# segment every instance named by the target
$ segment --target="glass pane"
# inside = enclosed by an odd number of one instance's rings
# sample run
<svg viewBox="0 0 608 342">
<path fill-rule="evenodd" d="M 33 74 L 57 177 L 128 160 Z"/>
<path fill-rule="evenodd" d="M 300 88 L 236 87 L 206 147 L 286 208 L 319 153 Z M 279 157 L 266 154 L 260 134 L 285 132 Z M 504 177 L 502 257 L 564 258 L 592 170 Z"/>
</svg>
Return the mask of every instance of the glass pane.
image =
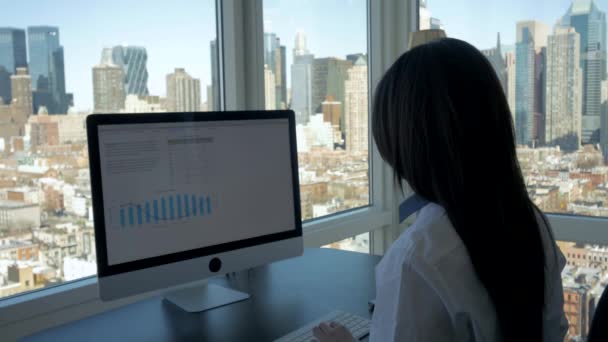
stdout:
<svg viewBox="0 0 608 342">
<path fill-rule="evenodd" d="M 85 125 L 86 115 L 93 113 L 195 111 L 218 108 L 216 48 L 215 0 L 139 1 L 108 0 L 97 4 L 75 0 L 44 2 L 33 0 L 21 0 L 8 2 L 0 13 L 0 182 L 0 298 L 96 274 L 95 250 Z"/>
<path fill-rule="evenodd" d="M 608 84 L 606 72 L 607 51 L 605 12 L 608 6 L 605 2 L 585 0 L 533 1 L 524 0 L 502 1 L 493 0 L 481 2 L 470 0 L 456 2 L 448 0 L 420 0 L 420 29 L 444 28 L 448 36 L 464 40 L 478 47 L 490 60 L 507 96 L 515 125 L 519 159 L 532 200 L 545 212 L 608 217 Z"/>
<path fill-rule="evenodd" d="M 370 233 L 365 233 L 353 237 L 332 243 L 322 247 L 325 248 L 329 248 L 342 250 L 356 252 L 365 253 L 370 254 Z"/>
<path fill-rule="evenodd" d="M 265 100 L 267 109 L 293 109 L 296 114 L 297 128 L 297 138 L 303 219 L 310 219 L 354 208 L 369 205 L 369 173 L 367 27 L 367 0 L 344 1 L 340 0 L 264 0 L 264 56 Z M 336 20 L 335 13 L 340 13 L 340 20 Z"/>
<path fill-rule="evenodd" d="M 600 298 L 608 282 L 604 276 L 608 266 L 608 246 L 604 246 L 580 244 L 560 241 L 558 244 L 567 261 L 567 265 L 562 273 L 564 292 L 564 310 L 569 322 L 569 331 L 567 340 L 571 340 L 586 339 L 594 312 Z"/>
</svg>

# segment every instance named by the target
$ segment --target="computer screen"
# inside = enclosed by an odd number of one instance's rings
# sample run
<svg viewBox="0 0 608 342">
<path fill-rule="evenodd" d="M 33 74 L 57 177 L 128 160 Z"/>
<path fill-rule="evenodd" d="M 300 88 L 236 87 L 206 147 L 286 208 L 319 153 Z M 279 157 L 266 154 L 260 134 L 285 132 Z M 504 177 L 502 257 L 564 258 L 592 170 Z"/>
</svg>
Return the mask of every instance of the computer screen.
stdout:
<svg viewBox="0 0 608 342">
<path fill-rule="evenodd" d="M 297 229 L 294 220 L 294 193 L 291 165 L 289 122 L 287 118 L 278 119 L 174 122 L 125 124 L 104 124 L 98 126 L 99 156 L 103 197 L 103 211 L 108 265 L 114 265 Z"/>
</svg>

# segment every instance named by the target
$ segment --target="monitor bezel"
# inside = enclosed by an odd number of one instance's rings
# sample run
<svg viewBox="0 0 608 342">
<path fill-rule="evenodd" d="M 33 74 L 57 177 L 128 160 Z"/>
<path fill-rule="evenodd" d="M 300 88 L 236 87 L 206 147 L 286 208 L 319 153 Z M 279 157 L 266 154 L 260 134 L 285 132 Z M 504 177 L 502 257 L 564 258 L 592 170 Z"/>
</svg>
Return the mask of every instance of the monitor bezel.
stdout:
<svg viewBox="0 0 608 342">
<path fill-rule="evenodd" d="M 93 114 L 88 116 L 86 121 L 87 131 L 93 212 L 98 277 L 105 277 L 150 268 L 182 261 L 279 241 L 302 236 L 302 226 L 295 124 L 295 113 L 290 110 L 277 110 L 273 111 L 237 111 L 215 112 L 157 113 L 117 114 Z M 269 119 L 288 119 L 290 151 L 293 191 L 295 229 L 287 231 L 210 246 L 111 265 L 108 264 L 105 220 L 103 198 L 98 127 L 106 125 L 113 125 L 194 122 L 242 121 L 253 120 L 267 120 Z"/>
</svg>

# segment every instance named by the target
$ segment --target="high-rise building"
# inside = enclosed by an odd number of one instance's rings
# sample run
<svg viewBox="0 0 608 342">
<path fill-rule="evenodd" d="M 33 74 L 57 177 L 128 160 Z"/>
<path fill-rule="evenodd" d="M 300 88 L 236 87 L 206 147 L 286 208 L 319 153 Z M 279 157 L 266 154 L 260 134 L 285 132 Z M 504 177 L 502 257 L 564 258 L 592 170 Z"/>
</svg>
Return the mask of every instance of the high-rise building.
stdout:
<svg viewBox="0 0 608 342">
<path fill-rule="evenodd" d="M 35 26 L 27 28 L 28 34 L 29 67 L 32 80 L 32 84 L 34 104 L 34 111 L 37 112 L 40 106 L 45 106 L 50 114 L 65 114 L 67 111 L 64 62 L 64 53 L 63 48 L 60 44 L 59 31 L 58 27 L 42 26 Z"/>
<path fill-rule="evenodd" d="M 601 119 L 600 142 L 600 146 L 603 153 L 604 159 L 607 164 L 608 162 L 608 80 L 602 81 L 602 106 Z"/>
<path fill-rule="evenodd" d="M 545 75 L 544 66 L 546 55 L 547 38 L 549 30 L 545 24 L 537 21 L 523 21 L 517 23 L 516 61 L 515 92 L 515 106 L 516 140 L 519 145 L 534 145 L 544 140 L 542 132 L 544 112 Z"/>
<path fill-rule="evenodd" d="M 212 76 L 211 93 L 211 98 L 208 91 L 207 102 L 207 111 L 220 111 L 220 93 L 219 74 L 218 61 L 217 40 L 213 40 L 210 44 L 211 76 Z"/>
<path fill-rule="evenodd" d="M 346 140 L 345 142 L 347 151 L 356 152 L 368 151 L 369 147 L 368 136 L 368 85 L 367 64 L 364 58 L 360 57 L 351 69 L 348 70 L 348 77 L 345 83 L 345 132 Z"/>
<path fill-rule="evenodd" d="M 145 96 L 149 94 L 147 83 L 148 79 L 147 62 L 147 52 L 144 47 L 132 46 L 115 46 L 112 50 L 112 63 L 123 68 L 125 93 L 128 95 L 132 94 L 135 95 Z"/>
<path fill-rule="evenodd" d="M 515 52 L 507 52 L 505 55 L 505 63 L 507 75 L 507 94 L 509 106 L 512 116 L 515 125 L 515 118 L 516 102 L 515 98 L 516 90 L 516 67 Z"/>
<path fill-rule="evenodd" d="M 345 103 L 344 84 L 347 78 L 347 71 L 354 65 L 351 61 L 331 57 L 327 58 L 322 58 L 314 59 L 312 70 L 312 110 L 316 113 L 321 111 L 321 103 L 325 100 L 327 96 L 331 96 L 337 101 Z"/>
<path fill-rule="evenodd" d="M 293 52 L 294 59 L 294 61 L 296 56 L 308 55 L 309 54 L 309 50 L 307 48 L 307 38 L 305 33 L 300 31 L 296 33 Z"/>
<path fill-rule="evenodd" d="M 497 35 L 497 44 L 495 48 L 487 49 L 481 51 L 486 57 L 490 62 L 500 82 L 504 92 L 507 94 L 507 72 L 504 58 L 501 49 L 500 32 Z"/>
<path fill-rule="evenodd" d="M 112 49 L 107 48 L 102 50 L 102 56 L 100 64 L 94 67 L 92 71 L 93 79 L 94 103 L 94 113 L 119 113 L 124 107 L 125 101 L 124 76 L 124 72 L 123 68 L 112 63 Z"/>
<path fill-rule="evenodd" d="M 330 95 L 323 103 L 322 101 L 322 106 L 323 120 L 330 123 L 334 127 L 340 128 L 341 119 L 342 115 L 342 103 L 334 100 Z"/>
<path fill-rule="evenodd" d="M 161 105 L 160 96 L 146 96 L 130 94 L 126 95 L 124 109 L 120 112 L 129 113 L 146 113 L 167 112 Z"/>
<path fill-rule="evenodd" d="M 428 8 L 426 0 L 420 0 L 419 5 L 419 30 L 439 29 L 443 30 L 443 26 L 440 20 L 431 16 L 431 12 Z"/>
<path fill-rule="evenodd" d="M 21 29 L 11 28 L 0 28 L 0 96 L 5 104 L 10 104 L 12 99 L 11 92 L 11 82 L 10 77 L 15 74 L 17 68 L 23 67 L 27 67 L 26 45 L 25 38 L 25 31 Z"/>
<path fill-rule="evenodd" d="M 606 17 L 604 12 L 600 11 L 593 0 L 574 0 L 567 12 L 561 19 L 560 25 L 566 27 L 573 27 L 580 35 L 580 65 L 583 72 L 582 109 L 582 144 L 595 144 L 599 142 L 599 136 L 601 104 L 601 82 L 606 79 L 607 50 L 606 45 Z"/>
<path fill-rule="evenodd" d="M 167 111 L 172 112 L 187 112 L 200 111 L 201 101 L 201 95 L 200 80 L 192 77 L 182 68 L 175 68 L 174 73 L 166 75 L 167 93 Z"/>
<path fill-rule="evenodd" d="M 546 102 L 545 133 L 546 143 L 550 146 L 558 146 L 565 151 L 574 151 L 579 150 L 581 139 L 582 93 L 582 71 L 580 67 L 580 35 L 571 27 L 567 28 L 556 26 L 553 34 L 548 37 L 547 57 Z"/>
<path fill-rule="evenodd" d="M 265 108 L 268 110 L 276 110 L 276 94 L 275 77 L 273 71 L 266 64 L 264 67 L 264 80 L 265 102 Z"/>
<path fill-rule="evenodd" d="M 28 120 L 29 116 L 33 114 L 33 99 L 31 85 L 31 78 L 28 73 L 27 68 L 23 67 L 17 67 L 15 75 L 11 76 L 12 100 L 11 106 L 13 121 L 19 128 L 22 132 L 24 126 Z"/>
<path fill-rule="evenodd" d="M 298 32 L 295 39 L 295 47 L 293 51 L 293 63 L 291 67 L 291 109 L 296 113 L 296 122 L 299 124 L 305 124 L 309 121 L 310 115 L 314 114 L 312 104 L 312 68 L 314 59 L 314 55 L 308 53 L 306 45 L 306 37 L 304 33 Z"/>
<path fill-rule="evenodd" d="M 286 73 L 286 50 L 285 46 L 280 44 L 280 38 L 274 33 L 264 33 L 264 64 L 268 65 L 269 69 L 272 70 L 275 77 L 275 84 L 276 90 L 275 94 L 276 100 L 276 108 L 279 109 L 287 108 L 287 96 Z"/>
</svg>

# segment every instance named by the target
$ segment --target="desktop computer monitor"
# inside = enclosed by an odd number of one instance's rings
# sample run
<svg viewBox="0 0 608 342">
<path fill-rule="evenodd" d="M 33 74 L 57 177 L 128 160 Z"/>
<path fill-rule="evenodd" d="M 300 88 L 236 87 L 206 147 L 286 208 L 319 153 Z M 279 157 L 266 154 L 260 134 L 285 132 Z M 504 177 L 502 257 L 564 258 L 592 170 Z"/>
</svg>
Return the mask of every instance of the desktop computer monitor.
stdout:
<svg viewBox="0 0 608 342">
<path fill-rule="evenodd" d="M 302 254 L 303 250 L 294 115 L 293 111 L 248 111 L 232 112 L 150 114 L 98 114 L 87 117 L 87 124 L 100 298 L 110 300 L 159 289 L 165 289 L 218 275 L 242 270 Z M 217 301 L 217 297 L 231 297 L 225 293 L 215 295 L 206 288 L 194 294 Z M 166 297 L 179 305 L 179 297 L 187 307 L 193 298 L 183 295 Z M 187 311 L 200 311 L 195 307 Z"/>
</svg>

